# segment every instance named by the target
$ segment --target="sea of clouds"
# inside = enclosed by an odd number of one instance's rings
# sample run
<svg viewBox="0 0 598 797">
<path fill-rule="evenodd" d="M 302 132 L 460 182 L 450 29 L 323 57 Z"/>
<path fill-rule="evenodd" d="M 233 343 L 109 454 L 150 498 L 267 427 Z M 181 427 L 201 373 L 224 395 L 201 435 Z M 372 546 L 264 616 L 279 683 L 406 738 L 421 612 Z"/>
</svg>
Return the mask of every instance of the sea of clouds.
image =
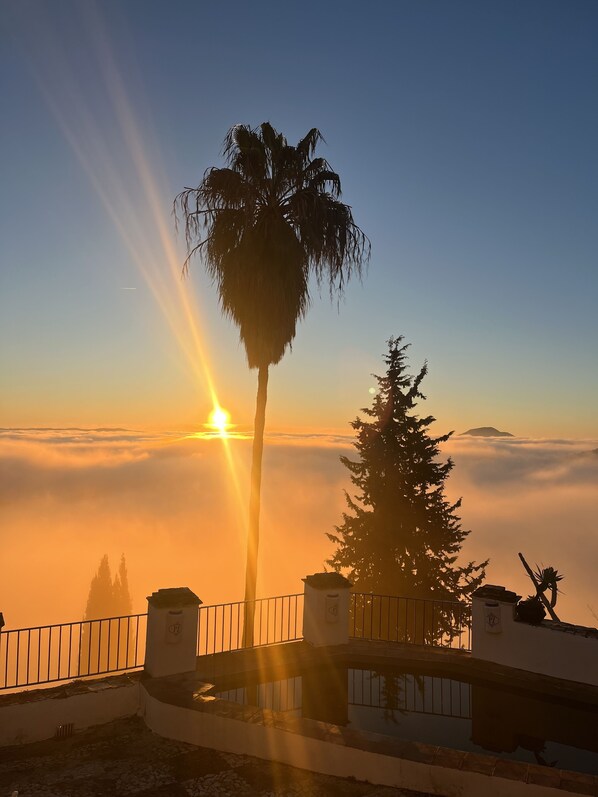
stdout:
<svg viewBox="0 0 598 797">
<path fill-rule="evenodd" d="M 207 603 L 242 599 L 248 475 L 251 441 L 244 436 L 226 441 L 176 432 L 155 433 L 121 429 L 0 429 L 0 520 L 3 570 L 0 585 L 0 606 L 9 628 L 81 619 L 91 579 L 105 552 L 115 568 L 123 552 L 126 557 L 135 611 L 145 611 L 145 597 L 160 587 L 187 585 Z M 598 595 L 594 568 L 598 557 L 598 441 L 542 440 L 454 436 L 442 449 L 456 463 L 446 487 L 450 499 L 464 498 L 460 512 L 464 529 L 471 529 L 462 557 L 479 561 L 490 557 L 487 580 L 528 595 L 531 586 L 516 556 L 521 550 L 529 562 L 554 566 L 566 575 L 557 609 L 564 620 L 597 625 Z M 352 436 L 324 434 L 270 434 L 264 456 L 259 592 L 265 596 L 302 591 L 302 576 L 322 569 L 333 548 L 325 534 L 340 522 L 345 505 L 344 491 L 352 486 L 338 456 L 352 456 Z"/>
</svg>

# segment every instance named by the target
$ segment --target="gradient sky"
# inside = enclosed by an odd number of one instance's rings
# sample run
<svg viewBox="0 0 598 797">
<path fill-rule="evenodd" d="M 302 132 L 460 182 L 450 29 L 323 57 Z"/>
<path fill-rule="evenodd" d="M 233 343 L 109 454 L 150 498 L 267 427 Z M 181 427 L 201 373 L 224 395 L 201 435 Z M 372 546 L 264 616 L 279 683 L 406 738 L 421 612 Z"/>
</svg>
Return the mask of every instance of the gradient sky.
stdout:
<svg viewBox="0 0 598 797">
<path fill-rule="evenodd" d="M 186 185 L 197 185 L 206 167 L 220 164 L 221 141 L 231 124 L 270 121 L 294 143 L 312 126 L 320 127 L 328 143 L 320 150 L 342 177 L 344 196 L 373 245 L 370 269 L 362 284 L 351 284 L 339 307 L 314 290 L 312 310 L 299 328 L 293 350 L 271 374 L 269 428 L 344 428 L 365 404 L 389 336 L 403 334 L 410 341 L 413 367 L 429 359 L 426 409 L 438 417 L 438 432 L 489 424 L 522 436 L 597 437 L 598 159 L 598 6 L 593 0 L 472 2 L 382 1 L 367 8 L 358 2 L 154 2 L 150 0 L 35 0 L 4 0 L 0 13 L 0 175 L 0 363 L 1 371 L 0 424 L 4 426 L 116 426 L 182 428 L 205 422 L 215 394 L 242 427 L 252 423 L 256 374 L 248 372 L 235 329 L 220 317 L 216 295 L 196 261 L 188 281 L 177 277 L 184 249 L 170 218 L 171 199 Z"/>
</svg>

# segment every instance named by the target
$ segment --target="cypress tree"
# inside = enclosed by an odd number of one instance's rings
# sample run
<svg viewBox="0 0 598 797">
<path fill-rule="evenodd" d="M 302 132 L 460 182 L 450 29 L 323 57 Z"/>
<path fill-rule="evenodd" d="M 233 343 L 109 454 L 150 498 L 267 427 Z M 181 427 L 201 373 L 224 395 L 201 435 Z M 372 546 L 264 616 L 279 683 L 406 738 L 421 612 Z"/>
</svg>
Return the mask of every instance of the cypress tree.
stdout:
<svg viewBox="0 0 598 797">
<path fill-rule="evenodd" d="M 385 376 L 376 376 L 379 388 L 370 407 L 362 410 L 368 419 L 357 418 L 352 424 L 357 436 L 355 444 L 359 459 L 340 458 L 350 472 L 355 491 L 353 498 L 346 492 L 348 509 L 335 533 L 326 535 L 338 546 L 328 563 L 335 570 L 344 570 L 355 585 L 357 591 L 440 600 L 463 602 L 483 581 L 487 562 L 458 564 L 457 559 L 464 541 L 470 532 L 462 529 L 457 512 L 462 500 L 451 503 L 444 495 L 445 482 L 453 466 L 453 460 L 439 461 L 440 445 L 449 439 L 453 432 L 436 437 L 430 436 L 429 427 L 436 420 L 431 416 L 419 417 L 415 411 L 418 401 L 426 399 L 419 387 L 427 373 L 427 362 L 415 377 L 408 373 L 406 345 L 402 336 L 388 340 L 388 352 L 384 358 L 387 368 Z M 444 623 L 444 633 L 450 633 L 450 623 Z"/>
<path fill-rule="evenodd" d="M 115 576 L 113 588 L 116 614 L 121 616 L 130 615 L 132 611 L 132 603 L 129 591 L 127 568 L 124 554 L 122 554 L 117 575 Z"/>
<path fill-rule="evenodd" d="M 92 578 L 84 617 L 84 621 L 97 621 L 84 624 L 81 632 L 79 658 L 79 675 L 85 675 L 123 668 L 134 664 L 135 635 L 131 622 L 123 617 L 131 614 L 132 606 L 129 590 L 126 563 L 123 553 L 118 570 L 113 581 L 107 554 L 102 557 L 96 575 Z M 123 619 L 109 619 L 121 616 Z"/>
<path fill-rule="evenodd" d="M 113 616 L 116 612 L 114 589 L 108 556 L 104 555 L 101 560 L 96 575 L 92 578 L 84 618 L 86 620 L 93 620 Z"/>
<path fill-rule="evenodd" d="M 133 666 L 135 649 L 135 627 L 132 620 L 126 619 L 132 613 L 132 603 L 129 590 L 127 569 L 124 554 L 122 554 L 118 571 L 114 579 L 113 590 L 116 613 L 121 619 L 115 621 L 119 637 L 118 658 L 118 666 Z"/>
</svg>

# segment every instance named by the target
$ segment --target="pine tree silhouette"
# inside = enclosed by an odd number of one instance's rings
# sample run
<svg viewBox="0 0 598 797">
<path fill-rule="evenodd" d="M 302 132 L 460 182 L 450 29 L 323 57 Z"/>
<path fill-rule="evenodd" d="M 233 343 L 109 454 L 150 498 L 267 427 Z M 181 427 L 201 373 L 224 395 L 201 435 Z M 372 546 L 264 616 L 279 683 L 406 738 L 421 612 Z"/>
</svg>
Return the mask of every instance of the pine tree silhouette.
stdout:
<svg viewBox="0 0 598 797">
<path fill-rule="evenodd" d="M 349 469 L 356 492 L 354 498 L 345 493 L 349 511 L 343 514 L 343 522 L 329 538 L 338 546 L 328 562 L 335 570 L 344 570 L 359 591 L 463 603 L 483 580 L 487 563 L 458 565 L 456 561 L 464 541 L 470 532 L 462 529 L 456 513 L 462 500 L 451 503 L 444 495 L 445 482 L 454 465 L 450 457 L 445 463 L 438 460 L 439 446 L 450 438 L 453 432 L 437 437 L 430 436 L 429 427 L 435 420 L 432 416 L 420 417 L 414 411 L 419 400 L 425 400 L 419 386 L 427 373 L 426 363 L 415 377 L 407 372 L 406 345 L 402 345 L 403 337 L 388 340 L 387 369 L 385 376 L 376 376 L 379 388 L 371 407 L 362 410 L 371 420 L 356 419 L 352 424 L 357 433 L 356 449 L 360 458 L 356 461 L 341 456 L 341 461 Z M 379 625 L 393 623 L 407 640 L 421 635 L 421 641 L 434 641 L 430 637 L 451 633 L 452 620 L 450 612 L 439 612 L 434 619 L 389 617 L 389 602 L 384 617 L 380 616 Z"/>
</svg>

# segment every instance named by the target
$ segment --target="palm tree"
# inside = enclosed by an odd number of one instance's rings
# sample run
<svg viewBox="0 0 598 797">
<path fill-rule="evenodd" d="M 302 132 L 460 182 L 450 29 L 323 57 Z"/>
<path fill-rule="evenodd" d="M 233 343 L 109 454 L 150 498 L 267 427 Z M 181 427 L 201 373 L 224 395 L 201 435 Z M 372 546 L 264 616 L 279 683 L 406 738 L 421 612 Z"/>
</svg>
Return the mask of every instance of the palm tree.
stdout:
<svg viewBox="0 0 598 797">
<path fill-rule="evenodd" d="M 369 240 L 353 220 L 351 208 L 339 201 L 341 194 L 340 178 L 323 158 L 313 156 L 322 136 L 318 129 L 311 129 L 296 147 L 288 144 L 286 138 L 267 122 L 254 129 L 247 125 L 236 125 L 229 130 L 223 146 L 224 168 L 208 168 L 198 188 L 186 188 L 175 198 L 174 211 L 184 218 L 187 254 L 182 270 L 185 274 L 194 255 L 200 254 L 209 275 L 217 286 L 222 312 L 237 324 L 250 367 L 259 370 L 252 458 L 245 594 L 245 601 L 254 602 L 256 591 L 263 442 L 269 366 L 279 362 L 295 336 L 297 322 L 304 317 L 310 303 L 309 280 L 313 274 L 317 284 L 327 283 L 331 294 L 342 292 L 349 277 L 360 274 L 369 257 Z M 253 641 L 253 610 L 246 614 L 244 637 L 246 645 Z"/>
</svg>

